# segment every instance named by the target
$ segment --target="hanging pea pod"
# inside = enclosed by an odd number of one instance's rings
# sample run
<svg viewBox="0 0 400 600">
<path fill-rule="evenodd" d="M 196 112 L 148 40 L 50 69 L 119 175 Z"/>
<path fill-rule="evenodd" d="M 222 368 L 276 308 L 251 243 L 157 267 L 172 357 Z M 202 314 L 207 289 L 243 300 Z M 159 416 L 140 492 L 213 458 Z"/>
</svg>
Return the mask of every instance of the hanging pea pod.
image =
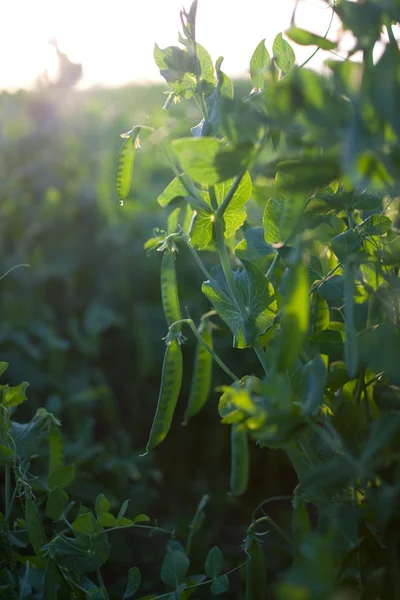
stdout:
<svg viewBox="0 0 400 600">
<path fill-rule="evenodd" d="M 206 402 L 210 392 L 212 377 L 212 356 L 204 346 L 198 340 L 197 344 L 192 382 L 187 406 L 184 417 L 184 424 L 202 409 Z M 199 333 L 211 349 L 213 349 L 212 330 L 212 323 L 207 319 L 203 319 L 199 328 Z"/>
<path fill-rule="evenodd" d="M 163 308 L 168 325 L 170 326 L 175 322 L 181 320 L 182 318 L 178 294 L 174 251 L 168 247 L 164 252 L 161 267 L 161 291 Z"/>
<path fill-rule="evenodd" d="M 182 350 L 176 337 L 167 346 L 163 364 L 161 385 L 156 412 L 154 418 L 149 438 L 146 448 L 146 452 L 148 452 L 162 442 L 168 434 L 179 395 L 181 386 L 183 369 Z"/>
<path fill-rule="evenodd" d="M 247 487 L 249 475 L 249 457 L 247 433 L 246 431 L 239 429 L 237 425 L 233 424 L 231 427 L 231 469 L 230 488 L 231 494 L 235 496 L 243 494 Z"/>
<path fill-rule="evenodd" d="M 115 186 L 117 194 L 121 202 L 127 197 L 130 190 L 134 162 L 136 150 L 138 146 L 138 136 L 140 131 L 140 127 L 134 127 L 131 131 L 121 136 L 127 138 L 122 145 L 118 156 L 115 177 Z"/>
<path fill-rule="evenodd" d="M 266 596 L 266 576 L 265 555 L 260 543 L 254 533 L 248 533 L 245 544 L 245 549 L 249 556 L 249 561 L 246 566 L 246 600 L 265 600 Z"/>
<path fill-rule="evenodd" d="M 37 557 L 42 557 L 41 547 L 46 543 L 46 537 L 37 507 L 31 498 L 27 498 L 25 505 L 25 519 L 30 543 L 31 543 Z"/>
</svg>

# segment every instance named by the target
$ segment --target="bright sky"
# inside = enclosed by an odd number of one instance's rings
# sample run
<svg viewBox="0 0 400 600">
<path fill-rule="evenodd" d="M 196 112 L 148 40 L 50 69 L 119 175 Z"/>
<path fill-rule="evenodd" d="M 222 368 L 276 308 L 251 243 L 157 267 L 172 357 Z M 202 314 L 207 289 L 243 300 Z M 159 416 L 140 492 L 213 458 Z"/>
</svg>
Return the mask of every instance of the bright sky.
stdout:
<svg viewBox="0 0 400 600">
<path fill-rule="evenodd" d="M 156 41 L 160 47 L 177 44 L 177 33 L 180 28 L 179 12 L 183 3 L 188 10 L 191 1 L 183 0 L 0 0 L 0 20 L 2 27 L 0 38 L 0 54 L 2 58 L 0 73 L 0 88 L 14 89 L 31 86 L 38 75 L 47 68 L 52 75 L 56 65 L 54 48 L 48 44 L 49 38 L 57 38 L 60 48 L 72 61 L 83 63 L 84 87 L 97 84 L 113 86 L 134 81 L 162 81 L 153 60 L 153 48 Z M 289 26 L 295 0 L 199 0 L 197 36 L 199 42 L 208 49 L 214 61 L 221 55 L 225 55 L 224 70 L 231 76 L 245 72 L 248 68 L 250 57 L 257 44 L 264 38 L 270 51 L 275 35 Z M 295 23 L 317 33 L 325 33 L 332 13 L 323 0 L 300 0 Z M 298 48 L 297 53 L 300 62 L 310 54 L 310 48 Z M 335 19 L 329 37 L 335 40 L 338 30 L 338 20 Z M 315 64 L 321 63 L 316 56 Z"/>
</svg>

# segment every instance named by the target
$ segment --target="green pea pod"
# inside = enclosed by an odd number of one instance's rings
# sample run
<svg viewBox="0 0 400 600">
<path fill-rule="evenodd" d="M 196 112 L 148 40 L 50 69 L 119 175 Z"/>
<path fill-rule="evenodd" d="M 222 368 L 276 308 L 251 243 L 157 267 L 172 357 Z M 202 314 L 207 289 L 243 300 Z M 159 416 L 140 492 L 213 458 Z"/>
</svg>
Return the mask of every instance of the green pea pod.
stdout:
<svg viewBox="0 0 400 600">
<path fill-rule="evenodd" d="M 168 434 L 180 391 L 182 379 L 183 368 L 182 351 L 178 340 L 175 338 L 167 347 L 163 364 L 161 385 L 156 412 L 154 418 L 148 442 L 146 448 L 146 452 L 148 452 L 162 442 Z"/>
<path fill-rule="evenodd" d="M 246 566 L 246 600 L 265 600 L 266 596 L 266 577 L 265 556 L 261 545 L 257 539 L 251 536 L 253 538 L 246 543 L 247 549 L 250 559 Z"/>
<path fill-rule="evenodd" d="M 210 392 L 212 377 L 212 356 L 198 340 L 197 344 L 192 382 L 187 406 L 184 417 L 185 423 L 202 409 L 206 402 Z M 211 329 L 211 325 L 209 321 L 203 321 L 199 329 L 199 333 L 211 349 L 213 349 L 213 343 Z"/>
<path fill-rule="evenodd" d="M 233 424 L 231 428 L 231 471 L 230 488 L 231 494 L 235 496 L 243 494 L 247 487 L 249 475 L 249 457 L 247 432 L 237 428 L 237 425 Z"/>
<path fill-rule="evenodd" d="M 161 267 L 161 291 L 163 308 L 168 325 L 171 326 L 173 323 L 182 319 L 178 293 L 174 253 L 170 249 L 164 250 Z"/>
<path fill-rule="evenodd" d="M 44 581 L 44 593 L 43 600 L 57 600 L 57 568 L 55 560 L 48 559 L 46 566 Z"/>
<path fill-rule="evenodd" d="M 46 544 L 46 539 L 44 531 L 40 517 L 37 508 L 32 499 L 28 498 L 25 504 L 25 518 L 29 539 L 33 547 L 35 553 L 38 557 L 42 557 L 43 555 L 40 550 L 43 545 Z"/>
</svg>

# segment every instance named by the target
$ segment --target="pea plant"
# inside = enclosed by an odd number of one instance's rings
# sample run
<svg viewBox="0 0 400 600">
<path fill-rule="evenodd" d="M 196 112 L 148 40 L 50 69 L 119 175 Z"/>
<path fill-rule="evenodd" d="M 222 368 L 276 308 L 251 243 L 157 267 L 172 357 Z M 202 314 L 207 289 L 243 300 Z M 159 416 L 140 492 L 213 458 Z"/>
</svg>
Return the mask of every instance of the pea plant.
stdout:
<svg viewBox="0 0 400 600">
<path fill-rule="evenodd" d="M 337 42 L 304 30 L 295 25 L 295 15 L 286 36 L 298 44 L 317 47 L 303 65 L 297 65 L 292 47 L 279 33 L 269 53 L 264 39 L 258 44 L 250 61 L 251 90 L 240 99 L 222 68 L 222 56 L 214 63 L 196 37 L 197 0 L 181 16 L 180 46 L 155 47 L 154 58 L 170 89 L 164 108 L 171 111 L 177 101 L 192 101 L 201 119 L 183 138 L 173 134 L 173 141 L 148 126 L 135 125 L 124 137 L 116 172 L 116 191 L 122 203 L 130 191 L 133 165 L 140 134 L 157 142 L 175 176 L 158 198 L 159 206 L 170 208 L 166 231 L 157 230 L 145 249 L 161 251 L 161 296 L 167 323 L 160 393 L 146 452 L 158 446 L 169 432 L 182 384 L 184 335 L 195 335 L 197 347 L 185 420 L 191 419 L 203 408 L 209 395 L 213 362 L 226 373 L 227 382 L 220 390 L 219 415 L 231 433 L 231 493 L 238 496 L 245 492 L 249 476 L 249 443 L 286 452 L 299 480 L 292 498 L 292 526 L 287 533 L 266 514 L 267 501 L 255 510 L 244 541 L 242 571 L 247 599 L 398 598 L 400 589 L 399 518 L 400 467 L 398 442 L 400 429 L 399 224 L 400 53 L 392 27 L 400 18 L 397 0 L 353 2 L 340 0 L 329 7 L 355 39 L 353 49 L 341 58 Z M 212 595 L 227 591 L 227 574 L 220 575 L 222 555 L 213 548 L 206 561 L 207 580 L 198 582 L 187 576 L 188 556 L 182 549 L 166 555 L 161 578 L 176 591 L 154 597 L 185 598 L 210 581 Z M 182 315 L 176 274 L 182 246 L 186 247 L 205 279 L 201 289 L 210 305 L 198 324 Z M 240 378 L 218 356 L 213 346 L 213 330 L 221 319 L 231 331 L 234 347 L 245 353 L 254 352 L 260 368 Z M 260 536 L 261 525 L 278 529 L 287 545 L 290 566 L 270 584 L 266 578 L 265 550 L 269 540 Z M 329 52 L 323 76 L 306 67 L 318 50 Z M 214 266 L 208 270 L 203 255 L 216 257 Z M 383 48 L 379 60 L 373 52 L 378 44 Z"/>
</svg>

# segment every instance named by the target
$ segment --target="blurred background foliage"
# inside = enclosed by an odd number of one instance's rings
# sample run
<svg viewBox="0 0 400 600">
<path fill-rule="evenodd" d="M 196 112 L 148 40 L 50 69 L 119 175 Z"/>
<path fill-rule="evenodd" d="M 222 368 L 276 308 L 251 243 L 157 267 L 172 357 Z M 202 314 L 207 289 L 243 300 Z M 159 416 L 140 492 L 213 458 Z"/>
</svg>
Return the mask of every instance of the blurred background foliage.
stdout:
<svg viewBox="0 0 400 600">
<path fill-rule="evenodd" d="M 114 189 L 114 171 L 121 133 L 138 123 L 167 128 L 175 115 L 188 131 L 200 118 L 192 103 L 176 104 L 168 114 L 162 110 L 164 86 L 74 91 L 74 78 L 63 77 L 56 85 L 42 80 L 34 90 L 0 95 L 0 201 L 1 205 L 0 238 L 2 272 L 18 264 L 29 264 L 29 268 L 19 267 L 0 283 L 0 356 L 11 365 L 6 373 L 10 384 L 29 381 L 29 403 L 18 409 L 19 420 L 28 421 L 37 407 L 46 407 L 62 421 L 66 447 L 66 463 L 76 463 L 77 477 L 68 492 L 75 501 L 91 507 L 98 493 L 103 492 L 115 507 L 130 499 L 129 515 L 145 511 L 163 527 L 177 530 L 177 538 L 185 533 L 203 493 L 210 496 L 205 522 L 193 545 L 191 564 L 201 570 L 206 552 L 214 543 L 223 546 L 228 569 L 236 565 L 243 537 L 254 507 L 265 498 L 292 491 L 295 480 L 286 456 L 252 447 L 250 487 L 240 500 L 229 496 L 229 431 L 220 426 L 215 392 L 204 412 L 186 427 L 181 427 L 192 369 L 185 370 L 185 381 L 171 435 L 159 450 L 139 458 L 144 449 L 158 396 L 166 328 L 161 306 L 159 279 L 160 255 L 155 252 L 147 256 L 143 246 L 155 227 L 166 228 L 167 216 L 155 200 L 173 177 L 157 146 L 147 139 L 138 155 L 130 198 L 120 207 Z M 133 531 L 116 533 L 111 558 L 103 571 L 110 589 L 121 590 L 129 567 L 138 563 L 151 590 L 157 584 L 167 536 L 148 538 Z M 181 301 L 196 321 L 210 307 L 199 291 L 202 277 L 183 248 L 177 261 Z M 238 375 L 259 372 L 250 352 L 230 349 L 230 336 L 223 325 L 214 338 L 217 351 Z M 267 564 L 272 573 L 285 556 L 272 532 L 269 537 Z M 284 502 L 270 504 L 270 514 L 284 526 L 289 513 Z M 185 365 L 193 364 L 194 341 L 189 338 L 184 348 Z M 225 376 L 215 368 L 214 387 L 227 383 Z M 236 83 L 239 95 L 250 87 Z M 40 459 L 34 469 L 41 470 Z"/>
</svg>

